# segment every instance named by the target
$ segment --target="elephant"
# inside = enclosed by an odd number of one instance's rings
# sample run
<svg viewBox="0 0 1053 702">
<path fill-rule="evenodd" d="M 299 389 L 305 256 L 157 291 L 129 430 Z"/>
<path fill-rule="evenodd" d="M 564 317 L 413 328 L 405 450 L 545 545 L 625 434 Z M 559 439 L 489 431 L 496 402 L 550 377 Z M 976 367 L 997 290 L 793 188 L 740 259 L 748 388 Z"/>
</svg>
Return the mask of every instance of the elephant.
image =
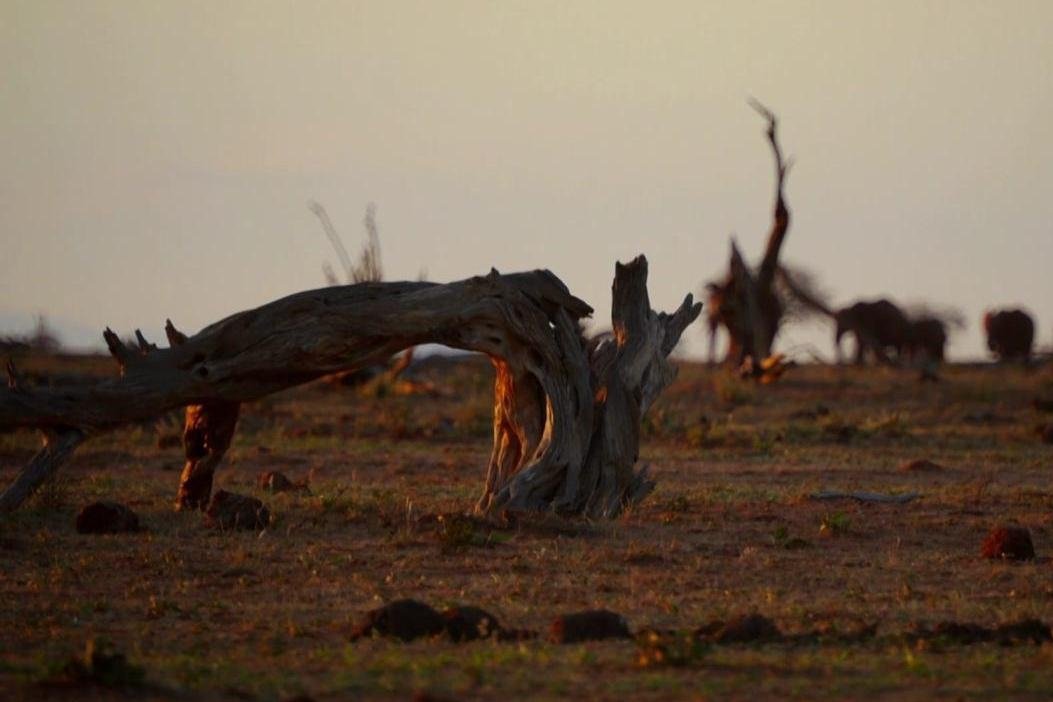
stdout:
<svg viewBox="0 0 1053 702">
<path fill-rule="evenodd" d="M 861 364 L 870 353 L 880 362 L 889 363 L 893 362 L 890 352 L 894 352 L 897 361 L 907 352 L 910 338 L 910 322 L 900 307 L 885 298 L 872 301 L 859 301 L 852 305 L 838 310 L 833 313 L 836 328 L 834 339 L 838 362 L 842 361 L 841 339 L 846 334 L 853 334 L 856 339 L 855 363 Z"/>
<path fill-rule="evenodd" d="M 1034 321 L 1028 313 L 1018 308 L 986 312 L 983 318 L 983 327 L 987 337 L 987 345 L 992 354 L 1000 360 L 1020 360 L 1026 363 L 1030 358 L 1034 336 Z"/>
<path fill-rule="evenodd" d="M 909 321 L 909 333 L 906 348 L 907 355 L 912 361 L 919 360 L 935 363 L 942 363 L 945 359 L 945 348 L 948 336 L 945 322 L 935 317 L 922 317 Z"/>
</svg>

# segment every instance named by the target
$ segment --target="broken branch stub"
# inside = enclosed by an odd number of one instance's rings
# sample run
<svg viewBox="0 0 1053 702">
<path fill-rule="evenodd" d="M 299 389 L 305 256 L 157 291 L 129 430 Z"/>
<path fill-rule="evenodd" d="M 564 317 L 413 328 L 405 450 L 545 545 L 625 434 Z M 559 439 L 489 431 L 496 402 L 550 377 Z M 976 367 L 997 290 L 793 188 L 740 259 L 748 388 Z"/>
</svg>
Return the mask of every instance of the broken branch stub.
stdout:
<svg viewBox="0 0 1053 702">
<path fill-rule="evenodd" d="M 87 388 L 0 388 L 0 430 L 31 426 L 54 438 L 0 498 L 0 512 L 15 509 L 82 441 L 97 434 L 180 407 L 188 408 L 184 442 L 187 459 L 176 505 L 192 509 L 208 502 L 214 473 L 234 435 L 240 404 L 329 374 L 375 364 L 404 349 L 428 342 L 488 354 L 495 368 L 494 441 L 479 509 L 553 510 L 562 513 L 612 517 L 654 489 L 645 469 L 636 470 L 641 416 L 677 374 L 667 357 L 702 307 L 688 295 L 673 315 L 652 311 L 647 294 L 647 262 L 643 256 L 616 268 L 613 290 L 614 338 L 590 348 L 577 326 L 593 309 L 571 294 L 557 277 L 545 270 L 505 275 L 497 273 L 446 284 L 422 282 L 365 283 L 303 292 L 230 316 L 189 337 L 166 323 L 169 348 L 159 348 L 142 338 L 133 350 L 107 329 L 106 340 L 121 369 L 121 376 Z"/>
</svg>

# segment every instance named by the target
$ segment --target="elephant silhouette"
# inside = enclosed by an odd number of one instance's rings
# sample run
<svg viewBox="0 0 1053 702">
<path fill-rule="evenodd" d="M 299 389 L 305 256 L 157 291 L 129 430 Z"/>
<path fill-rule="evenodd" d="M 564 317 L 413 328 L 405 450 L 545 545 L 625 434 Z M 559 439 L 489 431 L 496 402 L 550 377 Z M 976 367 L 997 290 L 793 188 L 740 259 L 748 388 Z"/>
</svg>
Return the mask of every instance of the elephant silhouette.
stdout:
<svg viewBox="0 0 1053 702">
<path fill-rule="evenodd" d="M 1028 313 L 1020 309 L 1004 309 L 1006 310 L 988 311 L 983 318 L 983 327 L 986 334 L 988 348 L 998 360 L 1019 360 L 1026 363 L 1030 358 L 1034 337 L 1034 320 Z"/>
<path fill-rule="evenodd" d="M 862 364 L 870 355 L 879 362 L 891 364 L 904 358 L 908 351 L 911 335 L 911 324 L 903 310 L 892 301 L 883 298 L 870 301 L 862 300 L 833 312 L 835 331 L 834 343 L 838 362 L 843 362 L 842 338 L 847 335 L 854 335 L 856 342 L 855 363 Z"/>
</svg>

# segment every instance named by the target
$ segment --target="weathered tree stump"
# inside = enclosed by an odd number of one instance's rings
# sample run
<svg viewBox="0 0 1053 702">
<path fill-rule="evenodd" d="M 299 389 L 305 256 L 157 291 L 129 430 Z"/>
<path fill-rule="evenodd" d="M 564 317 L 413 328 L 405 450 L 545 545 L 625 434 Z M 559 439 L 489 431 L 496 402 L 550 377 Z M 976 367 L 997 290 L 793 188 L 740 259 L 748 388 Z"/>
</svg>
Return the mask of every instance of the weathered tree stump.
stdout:
<svg viewBox="0 0 1053 702">
<path fill-rule="evenodd" d="M 613 337 L 591 346 L 582 338 L 578 322 L 593 311 L 548 270 L 502 275 L 497 272 L 452 283 L 406 282 L 363 283 L 303 292 L 228 317 L 189 337 L 166 324 L 170 348 L 159 348 L 137 333 L 138 348 L 129 348 L 109 329 L 104 335 L 122 376 L 90 387 L 29 388 L 9 369 L 9 388 L 0 389 L 0 430 L 28 426 L 43 431 L 46 445 L 0 497 L 0 512 L 15 509 L 88 437 L 180 407 L 187 407 L 184 440 L 186 460 L 177 498 L 179 508 L 202 508 L 210 498 L 214 473 L 232 439 L 240 404 L 323 376 L 384 361 L 399 351 L 427 342 L 488 354 L 495 368 L 494 444 L 478 509 L 546 510 L 610 518 L 654 489 L 645 467 L 636 471 L 641 417 L 677 374 L 668 358 L 683 332 L 702 310 L 690 294 L 672 315 L 651 310 L 647 292 L 647 261 L 642 255 L 627 265 L 616 264 L 613 288 Z"/>
</svg>

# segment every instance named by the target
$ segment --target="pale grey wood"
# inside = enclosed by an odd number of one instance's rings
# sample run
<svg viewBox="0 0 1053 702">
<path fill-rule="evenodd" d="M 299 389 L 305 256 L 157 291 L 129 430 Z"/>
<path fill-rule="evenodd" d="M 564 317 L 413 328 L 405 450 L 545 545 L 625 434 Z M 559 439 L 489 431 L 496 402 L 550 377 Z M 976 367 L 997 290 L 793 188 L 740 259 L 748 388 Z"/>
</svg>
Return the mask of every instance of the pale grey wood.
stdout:
<svg viewBox="0 0 1053 702">
<path fill-rule="evenodd" d="M 0 429 L 33 427 L 64 438 L 15 479 L 20 490 L 6 493 L 0 509 L 12 510 L 87 437 L 176 408 L 190 407 L 199 420 L 209 407 L 228 407 L 236 414 L 237 405 L 333 373 L 383 362 L 399 351 L 427 342 L 488 354 L 496 368 L 493 447 L 478 509 L 549 510 L 610 518 L 654 489 L 645 469 L 636 472 L 641 417 L 677 373 L 668 358 L 687 325 L 697 318 L 701 308 L 689 294 L 673 315 L 652 311 L 647 294 L 647 261 L 642 255 L 626 265 L 617 264 L 613 288 L 613 338 L 590 346 L 579 331 L 579 321 L 593 311 L 547 270 L 505 275 L 496 272 L 448 284 L 421 282 L 373 282 L 301 292 L 221 320 L 188 337 L 167 322 L 168 348 L 158 348 L 137 332 L 137 348 L 129 348 L 108 328 L 104 336 L 122 375 L 87 388 L 29 388 L 16 384 L 0 391 Z M 210 476 L 223 454 L 220 449 L 208 465 Z M 191 455 L 188 438 L 188 463 L 205 460 Z"/>
</svg>

